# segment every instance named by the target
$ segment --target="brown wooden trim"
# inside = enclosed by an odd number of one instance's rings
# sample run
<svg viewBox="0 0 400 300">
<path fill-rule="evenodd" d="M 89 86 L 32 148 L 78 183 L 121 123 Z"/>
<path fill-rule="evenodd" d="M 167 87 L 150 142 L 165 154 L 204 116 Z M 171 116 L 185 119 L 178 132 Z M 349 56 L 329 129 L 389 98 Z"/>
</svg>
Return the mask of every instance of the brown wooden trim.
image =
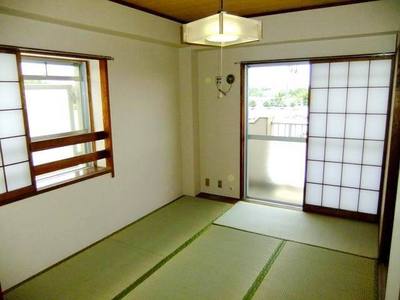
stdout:
<svg viewBox="0 0 400 300">
<path fill-rule="evenodd" d="M 107 138 L 105 140 L 105 149 L 108 151 L 109 155 L 106 160 L 106 166 L 112 170 L 112 177 L 115 176 L 113 156 L 112 132 L 111 125 L 111 113 L 109 92 L 108 77 L 108 71 L 107 60 L 104 59 L 99 61 L 100 72 L 101 92 L 102 99 L 103 121 L 104 130 L 107 134 Z"/>
<path fill-rule="evenodd" d="M 316 213 L 331 216 L 362 221 L 373 223 L 376 223 L 378 220 L 378 216 L 376 215 L 357 212 L 347 211 L 344 210 L 331 208 L 312 205 L 308 204 L 304 204 L 303 207 L 303 211 L 305 212 Z"/>
<path fill-rule="evenodd" d="M 309 124 L 310 116 L 311 96 L 311 87 L 312 71 L 312 67 L 310 63 L 309 81 L 308 94 L 308 99 L 307 104 L 308 108 L 307 109 L 307 129 L 305 158 L 304 178 L 303 195 L 303 210 L 304 212 L 304 207 L 306 204 L 306 196 L 307 180 L 308 162 L 307 157 L 308 159 L 309 141 Z"/>
<path fill-rule="evenodd" d="M 346 5 L 361 3 L 365 2 L 378 1 L 376 0 L 354 0 L 350 2 L 348 1 L 341 1 L 334 3 L 323 4 L 317 5 L 312 5 L 305 7 L 296 8 L 288 9 L 284 9 L 273 11 L 267 11 L 258 13 L 243 15 L 240 16 L 249 18 L 280 14 L 309 10 L 325 8 Z M 161 13 L 152 9 L 146 8 L 136 4 L 134 4 L 125 0 L 109 0 L 112 2 L 119 4 L 138 10 L 155 15 L 156 16 L 164 18 L 173 21 L 183 24 L 190 22 L 195 20 L 186 20 L 182 19 L 169 15 Z M 229 9 L 226 10 L 229 12 Z"/>
<path fill-rule="evenodd" d="M 91 133 L 96 131 L 95 127 L 94 116 L 93 102 L 92 95 L 92 90 L 91 79 L 90 66 L 89 68 L 90 63 L 91 62 L 87 61 L 83 64 L 85 65 L 86 78 L 86 85 L 87 91 L 88 103 L 90 123 L 90 129 Z M 92 149 L 90 150 L 94 152 L 96 152 L 97 151 L 96 142 L 97 141 L 93 141 L 91 144 Z M 93 166 L 97 167 L 97 161 L 95 161 Z"/>
<path fill-rule="evenodd" d="M 2 174 L 4 179 L 5 189 L 7 193 L 8 191 L 7 178 L 5 170 L 5 168 L 6 167 L 2 166 Z M 2 159 L 4 156 L 2 148 L 1 138 L 0 140 L 0 155 Z"/>
<path fill-rule="evenodd" d="M 16 50 L 14 49 L 2 48 L 0 45 L 0 53 L 16 54 Z"/>
<path fill-rule="evenodd" d="M 37 190 L 36 194 L 39 194 L 53 190 L 73 184 L 79 182 L 96 177 L 111 173 L 111 170 L 107 168 L 101 167 L 90 167 L 92 168 L 87 168 L 82 171 L 82 170 L 73 171 L 76 175 L 73 179 L 62 180 L 54 184 L 41 188 Z M 81 172 L 84 174 L 79 174 Z"/>
<path fill-rule="evenodd" d="M 24 82 L 23 75 L 22 76 L 21 55 L 17 50 L 16 54 L 17 64 L 18 74 L 20 93 L 21 101 L 21 105 L 23 116 L 25 132 L 26 138 L 25 137 L 28 155 L 30 172 L 31 178 L 31 183 L 36 189 L 35 177 L 34 179 L 33 168 L 33 163 L 32 152 L 30 144 L 31 139 L 29 126 L 28 121 L 28 115 L 27 111 Z"/>
<path fill-rule="evenodd" d="M 0 44 L 0 50 L 3 51 L 9 51 L 20 52 L 36 54 L 45 55 L 52 55 L 68 57 L 87 59 L 92 59 L 99 60 L 104 59 L 109 60 L 113 60 L 114 58 L 109 56 L 105 56 L 92 54 L 87 54 L 64 51 L 35 48 L 19 46 L 8 45 Z"/>
<path fill-rule="evenodd" d="M 367 2 L 378 1 L 376 0 L 354 0 L 350 2 L 348 1 L 341 1 L 333 3 L 322 4 L 316 5 L 312 5 L 305 7 L 288 9 L 284 9 L 270 12 L 263 12 L 252 14 L 243 15 L 243 17 L 251 18 L 255 17 L 259 17 L 272 15 L 288 13 L 295 12 L 310 10 L 318 9 L 327 8 L 346 5 L 362 3 Z"/>
<path fill-rule="evenodd" d="M 56 171 L 71 167 L 82 164 L 95 161 L 101 159 L 106 158 L 110 155 L 106 149 L 101 151 L 95 152 L 78 156 L 73 157 L 57 161 L 47 163 L 35 166 L 34 167 L 34 175 L 36 176 Z"/>
<path fill-rule="evenodd" d="M 0 195 L 0 206 L 8 204 L 27 198 L 38 195 L 42 193 L 57 189 L 89 179 L 107 174 L 112 172 L 106 168 L 98 167 L 96 168 L 88 168 L 83 175 L 78 175 L 75 178 L 61 181 L 56 184 L 43 188 L 39 190 L 35 190 L 34 187 L 29 187 L 18 190 L 4 194 Z"/>
<path fill-rule="evenodd" d="M 381 221 L 381 232 L 379 250 L 379 259 L 383 262 L 388 262 L 389 259 L 392 235 L 395 209 L 398 186 L 400 155 L 400 49 L 397 55 L 397 73 L 394 93 L 394 97 L 392 97 L 392 104 L 393 110 L 391 123 L 392 127 L 391 130 L 390 145 L 388 151 L 388 163 L 386 187 L 385 200 L 382 208 Z"/>
<path fill-rule="evenodd" d="M 396 53 L 394 52 L 389 52 L 385 53 L 378 53 L 351 55 L 329 56 L 311 57 L 289 58 L 278 59 L 270 60 L 246 61 L 236 62 L 239 63 L 248 65 L 271 64 L 275 63 L 277 64 L 281 63 L 300 62 L 320 63 L 329 62 L 353 61 L 362 60 L 372 60 L 389 59 L 394 57 Z"/>
<path fill-rule="evenodd" d="M 240 68 L 240 125 L 240 199 L 242 199 L 246 196 L 244 194 L 245 186 L 245 180 L 244 176 L 245 172 L 245 151 L 246 125 L 246 108 L 247 110 L 246 103 L 246 65 L 241 63 Z"/>
<path fill-rule="evenodd" d="M 218 195 L 217 195 L 206 193 L 200 192 L 202 193 L 197 194 L 196 197 L 203 198 L 207 199 L 212 200 L 229 203 L 234 204 L 241 200 L 240 199 L 229 197 Z"/>
<path fill-rule="evenodd" d="M 27 197 L 27 195 L 31 195 L 35 193 L 35 188 L 32 184 L 31 186 L 25 187 L 14 191 L 10 191 L 6 193 L 2 194 L 0 194 L 0 206 L 3 205 L 11 203 L 21 199 Z"/>
<path fill-rule="evenodd" d="M 99 131 L 101 132 L 96 132 L 74 135 L 46 140 L 31 142 L 31 151 L 35 152 L 37 151 L 41 151 L 55 148 L 83 143 L 92 142 L 99 140 L 106 139 L 107 137 L 107 133 L 103 131 Z"/>
<path fill-rule="evenodd" d="M 168 15 L 158 12 L 154 10 L 137 5 L 127 1 L 121 0 L 109 0 L 109 1 L 122 5 L 138 10 L 160 17 L 176 22 L 181 23 L 186 23 L 186 20 L 181 19 Z"/>
<path fill-rule="evenodd" d="M 377 282 L 378 288 L 378 299 L 376 300 L 385 300 L 386 285 L 387 279 L 388 267 L 385 263 L 379 262 L 377 264 L 377 270 L 378 284 Z"/>
<path fill-rule="evenodd" d="M 396 63 L 396 56 L 393 56 L 392 59 L 391 68 L 390 83 L 389 87 L 388 104 L 386 116 L 386 127 L 384 143 L 384 151 L 382 161 L 383 161 L 382 168 L 380 187 L 379 196 L 380 201 L 378 207 L 378 216 L 382 216 L 382 210 L 384 205 L 383 202 L 384 197 L 383 196 L 385 182 L 386 178 L 385 179 L 386 170 L 389 169 L 389 165 L 386 164 L 388 157 L 389 135 L 390 131 L 391 117 L 391 111 L 394 104 L 393 98 L 394 88 L 394 83 Z M 396 139 L 397 140 L 400 136 L 397 136 Z"/>
</svg>

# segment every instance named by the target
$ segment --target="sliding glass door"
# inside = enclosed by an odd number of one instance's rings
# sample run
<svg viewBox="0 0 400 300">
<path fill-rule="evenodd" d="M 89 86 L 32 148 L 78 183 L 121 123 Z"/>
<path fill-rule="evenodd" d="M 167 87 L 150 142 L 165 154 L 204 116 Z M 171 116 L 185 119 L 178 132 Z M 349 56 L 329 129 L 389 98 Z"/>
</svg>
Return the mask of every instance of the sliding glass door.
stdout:
<svg viewBox="0 0 400 300">
<path fill-rule="evenodd" d="M 309 74 L 310 67 L 307 63 L 257 64 L 247 66 L 247 119 L 246 126 L 247 130 L 246 139 L 247 159 L 246 170 L 247 175 L 246 186 L 246 197 L 266 201 L 272 201 L 301 206 L 303 202 L 307 127 Z"/>
<path fill-rule="evenodd" d="M 376 220 L 380 210 L 389 117 L 392 80 L 392 56 L 383 55 L 307 60 L 297 62 L 261 63 L 245 65 L 245 116 L 244 175 L 245 197 L 260 200 L 303 206 L 305 211 L 310 211 L 370 220 Z"/>
</svg>

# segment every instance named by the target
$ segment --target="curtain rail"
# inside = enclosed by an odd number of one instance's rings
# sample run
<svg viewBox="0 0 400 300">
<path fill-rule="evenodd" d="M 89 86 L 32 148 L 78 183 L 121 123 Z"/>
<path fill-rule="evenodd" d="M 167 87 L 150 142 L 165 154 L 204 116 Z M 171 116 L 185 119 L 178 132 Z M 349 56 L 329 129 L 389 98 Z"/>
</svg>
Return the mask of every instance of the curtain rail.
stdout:
<svg viewBox="0 0 400 300">
<path fill-rule="evenodd" d="M 46 55 L 56 55 L 68 57 L 81 58 L 85 59 L 110 60 L 114 60 L 114 58 L 110 56 L 106 56 L 93 54 L 89 54 L 74 52 L 55 50 L 45 49 L 26 47 L 21 46 L 5 45 L 0 44 L 0 50 L 6 50 L 23 52 L 30 53 Z"/>
</svg>

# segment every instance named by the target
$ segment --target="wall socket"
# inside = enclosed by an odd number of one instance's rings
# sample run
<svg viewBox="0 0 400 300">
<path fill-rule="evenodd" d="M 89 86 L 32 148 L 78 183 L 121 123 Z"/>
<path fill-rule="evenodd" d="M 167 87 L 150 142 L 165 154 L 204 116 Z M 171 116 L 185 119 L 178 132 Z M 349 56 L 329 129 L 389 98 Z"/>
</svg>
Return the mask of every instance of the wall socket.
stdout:
<svg viewBox="0 0 400 300">
<path fill-rule="evenodd" d="M 205 186 L 210 186 L 210 179 L 209 178 L 205 178 Z"/>
<path fill-rule="evenodd" d="M 218 180 L 218 188 L 222 188 L 222 180 Z"/>
</svg>

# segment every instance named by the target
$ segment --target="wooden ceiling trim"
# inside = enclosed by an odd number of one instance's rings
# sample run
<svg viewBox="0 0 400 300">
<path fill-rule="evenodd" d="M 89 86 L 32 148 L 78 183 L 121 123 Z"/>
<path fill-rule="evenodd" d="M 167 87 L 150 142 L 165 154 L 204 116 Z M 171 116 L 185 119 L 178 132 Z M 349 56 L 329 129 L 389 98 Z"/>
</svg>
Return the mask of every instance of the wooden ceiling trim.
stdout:
<svg viewBox="0 0 400 300">
<path fill-rule="evenodd" d="M 180 23 L 186 23 L 186 21 L 172 16 L 161 13 L 157 11 L 140 6 L 132 3 L 125 0 L 108 0 L 110 1 L 119 4 L 135 9 L 148 13 L 167 19 L 173 21 Z"/>
<path fill-rule="evenodd" d="M 245 17 L 256 17 L 301 11 L 308 10 L 354 4 L 365 2 L 378 1 L 376 0 L 325 0 L 317 1 L 309 0 L 302 3 L 299 8 L 296 3 L 290 0 L 285 3 L 284 1 L 275 3 L 270 2 L 268 7 L 262 0 L 255 6 L 243 6 L 241 1 L 230 1 L 225 1 L 225 11 L 237 15 Z M 176 1 L 168 6 L 161 6 L 160 9 L 156 9 L 154 1 L 146 7 L 143 1 L 135 1 L 141 4 L 133 3 L 133 0 L 109 0 L 109 1 L 123 5 L 183 24 L 198 19 L 205 17 L 218 12 L 219 10 L 219 0 L 208 0 L 196 1 L 194 6 L 191 11 L 187 9 L 188 2 L 182 1 L 182 5 Z M 204 9 L 200 9 L 200 6 L 204 6 Z"/>
<path fill-rule="evenodd" d="M 354 4 L 368 2 L 379 1 L 377 0 L 352 0 L 351 2 L 347 1 L 342 1 L 334 3 L 321 4 L 317 5 L 312 5 L 305 7 L 299 8 L 285 9 L 274 11 L 265 12 L 250 14 L 243 15 L 243 17 L 251 18 L 256 17 L 260 17 L 264 16 L 280 14 L 287 13 L 302 11 L 309 10 L 325 8 Z"/>
</svg>

